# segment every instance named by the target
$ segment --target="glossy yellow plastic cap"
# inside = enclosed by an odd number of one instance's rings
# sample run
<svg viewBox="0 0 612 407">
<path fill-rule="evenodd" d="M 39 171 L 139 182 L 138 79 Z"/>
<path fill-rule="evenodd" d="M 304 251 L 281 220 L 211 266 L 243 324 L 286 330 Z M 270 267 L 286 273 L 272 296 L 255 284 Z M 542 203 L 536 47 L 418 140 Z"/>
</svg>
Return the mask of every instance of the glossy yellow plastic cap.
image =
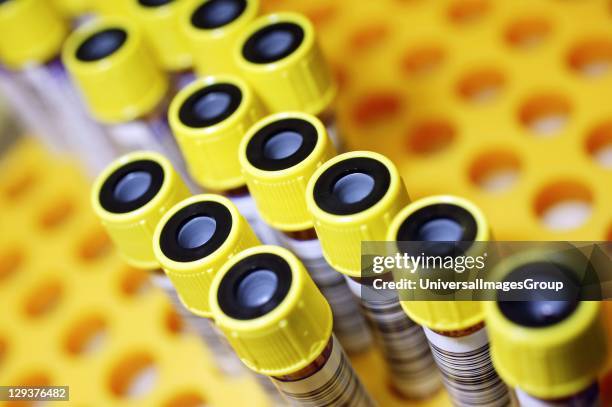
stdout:
<svg viewBox="0 0 612 407">
<path fill-rule="evenodd" d="M 317 168 L 336 154 L 322 122 L 314 116 L 298 112 L 284 112 L 268 116 L 252 126 L 242 141 L 239 150 L 239 158 L 248 187 L 261 215 L 267 223 L 280 230 L 287 231 L 307 230 L 313 227 L 312 218 L 306 207 L 306 189 L 308 181 Z"/>
<path fill-rule="evenodd" d="M 607 351 L 607 342 L 602 318 L 601 303 L 594 301 L 543 301 L 535 302 L 527 309 L 528 302 L 506 302 L 502 305 L 495 301 L 485 302 L 486 320 L 491 346 L 491 356 L 495 367 L 501 378 L 511 386 L 518 388 L 532 396 L 543 399 L 556 399 L 568 397 L 584 390 L 594 383 L 605 364 Z M 495 267 L 496 280 L 526 266 L 532 267 L 536 264 L 555 264 L 568 271 L 573 271 L 580 275 L 584 271 L 585 263 L 577 258 L 573 253 L 561 251 L 552 255 L 535 250 L 515 254 L 502 260 Z"/>
<path fill-rule="evenodd" d="M 194 66 L 197 73 L 202 76 L 215 74 L 238 73 L 238 68 L 231 52 L 238 36 L 245 26 L 255 19 L 259 11 L 259 0 L 189 0 L 181 12 L 179 26 L 188 43 L 194 58 Z"/>
<path fill-rule="evenodd" d="M 91 112 L 99 121 L 111 123 L 125 122 L 140 118 L 152 112 L 162 102 L 168 88 L 168 79 L 145 42 L 141 30 L 134 24 L 125 19 L 115 18 L 104 18 L 93 21 L 76 30 L 67 40 L 63 50 L 63 61 L 84 97 Z"/>
<path fill-rule="evenodd" d="M 166 212 L 156 227 L 153 239 L 153 247 L 156 258 L 172 282 L 186 308 L 201 317 L 210 317 L 209 292 L 212 280 L 223 264 L 240 251 L 260 244 L 252 229 L 230 200 L 222 196 L 211 194 L 195 195 L 182 201 Z"/>
<path fill-rule="evenodd" d="M 403 182 L 395 165 L 386 157 L 377 153 L 362 151 L 355 151 L 336 156 L 317 169 L 309 181 L 306 191 L 307 208 L 313 217 L 315 229 L 321 242 L 325 258 L 332 267 L 348 276 L 361 277 L 361 241 L 385 240 L 389 226 L 395 215 L 410 201 Z"/>
<path fill-rule="evenodd" d="M 332 313 L 329 305 L 314 283 L 297 257 L 286 249 L 275 246 L 258 246 L 244 251 L 231 259 L 214 278 L 210 294 L 210 302 L 213 318 L 243 362 L 252 370 L 268 376 L 282 376 L 298 372 L 313 362 L 322 353 L 330 339 L 332 331 Z"/>
<path fill-rule="evenodd" d="M 337 86 L 315 38 L 315 31 L 311 22 L 304 16 L 294 13 L 276 13 L 260 17 L 251 23 L 241 34 L 234 47 L 234 56 L 243 75 L 253 86 L 271 112 L 277 112 L 291 110 L 303 111 L 310 114 L 319 115 L 330 109 L 337 93 Z"/>
<path fill-rule="evenodd" d="M 606 341 L 599 302 L 587 301 L 580 303 L 577 309 L 565 320 L 547 328 L 533 328 L 517 325 L 502 315 L 496 302 L 486 302 L 488 331 L 491 344 L 491 356 L 495 367 L 501 378 L 511 386 L 519 388 L 530 395 L 544 399 L 553 399 L 567 397 L 584 390 L 595 381 L 606 360 Z"/>
<path fill-rule="evenodd" d="M 153 269 L 159 267 L 153 251 L 153 232 L 163 214 L 174 205 L 190 195 L 188 188 L 169 162 L 163 155 L 153 152 L 135 152 L 120 157 L 103 170 L 93 183 L 91 201 L 94 210 L 123 258 L 132 266 L 144 269 Z"/>
<path fill-rule="evenodd" d="M 251 89 L 241 78 L 231 75 L 219 75 L 206 77 L 193 82 L 178 93 L 171 103 L 169 110 L 169 123 L 187 163 L 189 173 L 198 184 L 212 191 L 225 191 L 244 186 L 245 182 L 238 158 L 238 147 L 248 129 L 264 115 L 263 106 Z"/>
<path fill-rule="evenodd" d="M 401 241 L 400 232 L 402 226 L 412 221 L 419 222 L 416 216 L 424 214 L 429 210 L 440 214 L 444 213 L 445 218 L 453 218 L 453 216 L 469 217 L 475 228 L 473 241 L 490 241 L 490 229 L 487 221 L 481 210 L 471 202 L 463 198 L 449 195 L 440 195 L 423 198 L 413 202 L 400 211 L 395 217 L 389 228 L 386 241 Z M 484 311 L 481 302 L 473 301 L 419 301 L 401 301 L 402 307 L 409 317 L 419 324 L 440 332 L 444 332 L 464 330 L 476 326 L 484 321 Z M 475 256 L 481 255 L 468 250 L 466 255 Z M 482 250 L 479 245 L 478 250 Z"/>
<path fill-rule="evenodd" d="M 0 60 L 3 64 L 12 69 L 20 69 L 32 64 L 43 64 L 50 61 L 60 54 L 63 41 L 68 32 L 68 23 L 62 17 L 59 12 L 54 9 L 48 0 L 11 0 L 0 3 Z"/>
<path fill-rule="evenodd" d="M 185 37 L 179 27 L 179 22 L 180 14 L 182 10 L 183 2 L 174 0 L 160 5 L 147 5 L 147 2 L 135 0 L 129 0 L 130 9 L 132 13 L 137 19 L 142 29 L 158 60 L 165 69 L 169 71 L 181 71 L 189 69 L 192 64 L 192 57 Z"/>
</svg>

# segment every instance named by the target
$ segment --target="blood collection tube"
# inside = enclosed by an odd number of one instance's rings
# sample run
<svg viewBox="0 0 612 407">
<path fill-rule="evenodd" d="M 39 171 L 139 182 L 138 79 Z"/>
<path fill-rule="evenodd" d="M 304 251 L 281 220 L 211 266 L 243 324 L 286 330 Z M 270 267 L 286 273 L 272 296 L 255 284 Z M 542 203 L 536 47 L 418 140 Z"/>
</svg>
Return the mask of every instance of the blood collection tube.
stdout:
<svg viewBox="0 0 612 407">
<path fill-rule="evenodd" d="M 286 12 L 262 16 L 252 22 L 240 33 L 233 50 L 236 63 L 245 78 L 260 96 L 270 112 L 295 111 L 302 111 L 319 117 L 326 126 L 329 136 L 338 150 L 342 149 L 341 140 L 336 130 L 334 104 L 337 93 L 337 86 L 316 39 L 315 29 L 307 18 L 299 14 Z"/>
<path fill-rule="evenodd" d="M 189 190 L 176 172 L 167 158 L 157 152 L 133 152 L 117 159 L 101 172 L 93 184 L 91 198 L 93 208 L 120 254 L 128 264 L 141 269 L 152 270 L 158 268 L 158 263 L 153 251 L 152 239 L 155 228 L 162 216 L 169 208 L 190 195 Z"/>
<path fill-rule="evenodd" d="M 410 200 L 397 169 L 389 159 L 377 153 L 359 151 L 342 154 L 330 160 L 317 169 L 309 181 L 306 192 L 307 206 L 314 219 L 314 226 L 321 243 L 326 260 L 336 270 L 344 274 L 350 288 L 360 300 L 365 316 L 369 319 L 388 366 L 391 384 L 398 393 L 407 398 L 426 398 L 440 388 L 440 380 L 422 329 L 405 315 L 401 308 L 397 294 L 389 292 L 379 297 L 362 295 L 361 291 L 369 289 L 370 279 L 361 279 L 361 241 L 385 240 L 389 225 L 394 216 Z"/>
<path fill-rule="evenodd" d="M 69 30 L 69 23 L 49 1 L 41 0 L 5 0 L 0 3 L 0 88 L 12 104 L 16 112 L 32 133 L 54 152 L 75 154 L 82 159 L 82 163 L 93 174 L 97 173 L 113 159 L 115 152 L 106 137 L 104 130 L 89 117 L 59 58 L 64 40 Z"/>
<path fill-rule="evenodd" d="M 297 257 L 286 249 L 275 246 L 258 246 L 241 252 L 226 263 L 213 280 L 209 300 L 214 320 L 244 363 L 252 370 L 269 377 L 278 389 L 293 405 L 314 406 L 374 406 L 373 402 L 354 371 L 340 344 L 332 333 L 332 314 L 329 305 L 316 286 Z"/>
<path fill-rule="evenodd" d="M 247 188 L 238 159 L 238 146 L 248 128 L 264 115 L 264 109 L 258 98 L 241 78 L 231 75 L 218 75 L 199 79 L 179 92 L 171 103 L 169 110 L 169 123 L 183 154 L 191 177 L 202 187 L 229 197 L 249 222 L 263 243 L 272 244 L 277 242 L 276 234 L 260 217 L 255 204 Z"/>
<path fill-rule="evenodd" d="M 521 301 L 489 301 L 485 303 L 486 318 L 491 345 L 491 357 L 500 376 L 508 385 L 514 388 L 519 404 L 526 407 L 593 407 L 601 405 L 597 381 L 606 360 L 607 347 L 600 303 L 595 301 L 579 301 L 574 296 L 556 300 L 542 300 L 542 294 L 533 290 L 527 295 L 533 295 L 533 299 Z M 581 273 L 583 269 L 574 270 L 568 258 L 524 252 L 502 260 L 495 269 L 501 281 L 512 281 L 523 280 L 528 277 L 537 281 L 566 278 L 574 273 Z"/>
<path fill-rule="evenodd" d="M 179 28 L 179 18 L 184 2 L 173 0 L 126 0 L 130 9 L 131 13 L 139 24 L 158 61 L 171 77 L 172 86 L 177 90 L 182 88 L 195 79 L 192 69 L 192 56 L 186 40 Z"/>
<path fill-rule="evenodd" d="M 312 219 L 306 207 L 305 192 L 307 183 L 313 172 L 323 163 L 335 155 L 334 148 L 329 140 L 323 123 L 314 116 L 299 112 L 283 112 L 266 117 L 252 126 L 242 140 L 239 150 L 240 163 L 249 189 L 263 218 L 278 231 L 283 244 L 298 256 L 331 306 L 334 324 L 334 332 L 344 349 L 350 354 L 366 350 L 371 345 L 371 335 L 368 327 L 359 310 L 358 304 L 342 276 L 330 267 L 323 256 L 320 243 L 317 238 Z"/>
<path fill-rule="evenodd" d="M 166 274 L 156 274 L 157 285 L 164 286 L 171 293 L 177 309 L 190 311 L 180 313 L 212 351 L 221 370 L 229 374 L 238 374 L 244 369 L 235 354 L 212 324 L 208 296 L 212 279 L 224 263 L 234 255 L 242 250 L 259 244 L 259 241 L 246 221 L 231 202 L 227 198 L 217 195 L 205 194 L 191 197 L 176 204 L 165 213 L 157 225 L 153 237 L 153 249 L 157 260 Z"/>
<path fill-rule="evenodd" d="M 99 18 L 75 30 L 67 40 L 63 52 L 63 59 L 73 79 L 82 93 L 91 112 L 98 121 L 104 123 L 112 139 L 122 152 L 141 150 L 152 150 L 162 153 L 168 157 L 176 169 L 185 175 L 184 164 L 168 126 L 166 115 L 166 111 L 171 91 L 168 78 L 151 53 L 138 26 L 125 18 Z"/>
<path fill-rule="evenodd" d="M 497 374 L 490 359 L 487 332 L 484 321 L 484 309 L 481 302 L 471 301 L 416 300 L 400 302 L 408 316 L 423 327 L 435 360 L 442 374 L 444 384 L 454 405 L 459 406 L 507 406 L 512 403 L 506 386 Z M 399 212 L 395 217 L 389 228 L 387 240 L 401 242 L 461 242 L 463 250 L 458 250 L 453 243 L 450 252 L 454 255 L 475 255 L 483 247 L 471 243 L 482 241 L 486 242 L 490 240 L 490 230 L 484 215 L 475 205 L 464 199 L 452 196 L 432 196 L 415 201 Z M 434 246 L 424 246 L 423 251 L 424 255 L 429 255 L 428 250 L 436 251 L 435 256 L 444 254 L 441 244 Z M 455 270 L 449 270 L 448 273 L 455 273 Z"/>
<path fill-rule="evenodd" d="M 189 46 L 194 59 L 194 67 L 198 75 L 203 76 L 215 74 L 234 74 L 239 72 L 231 51 L 239 34 L 247 24 L 256 18 L 259 10 L 259 0 L 188 0 L 180 15 L 179 27 Z"/>
</svg>

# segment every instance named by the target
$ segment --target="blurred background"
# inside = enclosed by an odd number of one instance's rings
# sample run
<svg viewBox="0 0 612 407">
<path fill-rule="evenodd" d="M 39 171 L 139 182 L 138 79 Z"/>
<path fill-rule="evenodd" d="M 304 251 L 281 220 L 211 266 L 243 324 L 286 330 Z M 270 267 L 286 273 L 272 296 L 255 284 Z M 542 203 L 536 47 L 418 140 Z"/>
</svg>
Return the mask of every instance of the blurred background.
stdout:
<svg viewBox="0 0 612 407">
<path fill-rule="evenodd" d="M 411 199 L 447 192 L 469 198 L 482 208 L 491 223 L 493 236 L 500 240 L 599 241 L 612 240 L 612 77 L 612 2 L 605 0 L 435 0 L 324 1 L 320 0 L 262 0 L 261 13 L 283 10 L 297 11 L 307 16 L 316 27 L 317 37 L 339 86 L 336 108 L 337 128 L 348 150 L 371 150 L 385 154 L 399 166 Z M 90 208 L 89 191 L 93 175 L 106 161 L 103 147 L 95 147 L 93 157 L 55 147 L 43 134 L 54 125 L 31 127 L 27 122 L 39 120 L 22 114 L 35 106 L 16 99 L 15 92 L 27 88 L 27 81 L 18 73 L 32 67 L 16 68 L 3 63 L 0 69 L 0 154 L 0 385 L 69 385 L 71 401 L 47 403 L 51 405 L 92 406 L 209 406 L 269 405 L 269 401 L 251 377 L 229 377 L 218 371 L 206 349 L 182 328 L 182 323 L 162 293 L 150 285 L 146 272 L 126 266 L 120 259 Z M 355 366 L 382 405 L 449 405 L 444 394 L 424 403 L 401 401 L 388 390 L 379 355 L 374 351 L 354 359 Z M 131 16 L 121 1 L 55 0 L 53 6 L 68 26 L 76 27 L 99 14 Z M 23 43 L 24 39 L 0 35 L 0 48 Z M 602 377 L 602 393 L 612 393 L 612 380 Z M 3 22 L 2 8 L 18 0 L 0 1 L 0 26 Z M 606 304 L 606 322 L 612 319 L 612 308 Z"/>
</svg>

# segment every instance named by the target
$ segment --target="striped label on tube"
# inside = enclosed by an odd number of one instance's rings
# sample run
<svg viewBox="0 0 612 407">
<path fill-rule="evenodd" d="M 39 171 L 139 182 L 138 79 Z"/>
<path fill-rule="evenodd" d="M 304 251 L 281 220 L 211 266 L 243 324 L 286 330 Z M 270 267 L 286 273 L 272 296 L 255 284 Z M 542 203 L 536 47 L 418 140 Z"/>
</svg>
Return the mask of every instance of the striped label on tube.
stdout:
<svg viewBox="0 0 612 407">
<path fill-rule="evenodd" d="M 321 406 L 366 407 L 375 406 L 353 369 L 346 355 L 335 337 L 332 338 L 331 351 L 322 367 L 317 371 L 302 379 L 292 380 L 272 378 L 273 382 L 291 403 L 302 406 Z"/>
<path fill-rule="evenodd" d="M 425 332 L 435 359 L 442 373 L 444 384 L 454 404 L 458 406 L 509 406 L 511 402 L 507 387 L 496 373 L 490 359 L 488 338 L 485 328 L 478 329 L 475 333 L 460 337 L 448 337 L 425 328 Z"/>
</svg>

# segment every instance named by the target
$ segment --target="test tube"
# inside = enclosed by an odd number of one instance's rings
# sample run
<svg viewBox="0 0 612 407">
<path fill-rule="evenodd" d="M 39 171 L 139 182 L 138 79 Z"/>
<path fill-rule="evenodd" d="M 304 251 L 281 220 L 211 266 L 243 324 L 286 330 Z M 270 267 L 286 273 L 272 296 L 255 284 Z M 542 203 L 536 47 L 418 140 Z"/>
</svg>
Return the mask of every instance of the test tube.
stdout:
<svg viewBox="0 0 612 407">
<path fill-rule="evenodd" d="M 332 314 L 329 305 L 316 286 L 297 257 L 286 249 L 275 246 L 257 246 L 241 252 L 225 264 L 213 280 L 209 300 L 214 320 L 244 363 L 254 371 L 270 377 L 275 386 L 293 405 L 312 406 L 337 406 L 350 407 L 375 405 L 354 371 L 341 346 L 332 333 Z"/>
<path fill-rule="evenodd" d="M 152 150 L 165 154 L 188 182 L 183 162 L 166 120 L 166 110 L 170 95 L 169 80 L 151 53 L 138 26 L 126 19 L 111 17 L 97 19 L 75 30 L 67 40 L 63 50 L 63 59 L 74 81 L 82 93 L 91 112 L 100 122 L 105 123 L 112 139 L 122 152 L 141 150 Z"/>
<path fill-rule="evenodd" d="M 359 151 L 342 154 L 330 160 L 317 169 L 309 181 L 306 191 L 307 206 L 314 219 L 314 226 L 321 243 L 326 260 L 334 269 L 344 274 L 350 288 L 359 299 L 366 317 L 370 321 L 387 365 L 392 386 L 398 393 L 406 398 L 424 398 L 430 396 L 440 388 L 440 380 L 422 329 L 405 315 L 401 308 L 397 294 L 389 292 L 383 297 L 361 296 L 361 289 L 367 290 L 370 279 L 361 279 L 361 241 L 385 240 L 389 225 L 394 216 L 410 200 L 396 166 L 384 156 L 371 152 Z"/>
<path fill-rule="evenodd" d="M 324 58 L 316 39 L 315 29 L 310 21 L 300 14 L 286 12 L 262 16 L 252 22 L 240 33 L 233 50 L 236 63 L 244 77 L 261 97 L 269 111 L 273 113 L 285 111 L 302 111 L 319 117 L 326 127 L 330 138 L 338 150 L 342 150 L 341 140 L 336 129 L 336 124 L 334 104 L 337 93 L 337 85 Z"/>
<path fill-rule="evenodd" d="M 579 301 L 576 297 L 557 300 L 542 300 L 541 294 L 534 290 L 532 299 L 528 301 L 489 301 L 485 303 L 486 318 L 491 344 L 491 356 L 496 369 L 503 380 L 514 389 L 520 406 L 551 407 L 593 407 L 601 405 L 597 380 L 606 360 L 607 347 L 600 303 L 595 301 Z M 495 270 L 503 269 L 501 281 L 529 278 L 547 281 L 552 277 L 569 276 L 584 270 L 573 270 L 570 262 L 564 261 L 562 256 L 543 256 L 534 252 L 516 254 L 501 261 Z"/>
<path fill-rule="evenodd" d="M 179 202 L 167 211 L 156 226 L 153 238 L 153 248 L 157 261 L 166 273 L 156 277 L 169 285 L 168 289 L 178 294 L 173 296 L 177 309 L 190 310 L 184 316 L 212 351 L 222 371 L 234 375 L 239 374 L 243 368 L 233 351 L 219 334 L 212 324 L 208 296 L 212 279 L 224 262 L 242 250 L 260 243 L 246 221 L 239 213 L 236 207 L 227 198 L 217 195 L 205 194 L 191 197 Z"/>
<path fill-rule="evenodd" d="M 172 206 L 189 196 L 190 192 L 167 158 L 158 153 L 141 151 L 128 154 L 117 159 L 101 172 L 94 182 L 91 194 L 91 205 L 123 259 L 132 266 L 140 269 L 153 270 L 159 267 L 151 244 L 155 228 L 164 213 Z"/>
<path fill-rule="evenodd" d="M 484 309 L 481 302 L 471 301 L 416 300 L 400 302 L 408 316 L 423 327 L 435 360 L 442 374 L 443 382 L 454 405 L 459 406 L 507 406 L 512 403 L 506 386 L 495 371 L 490 358 L 488 337 L 484 321 Z M 463 253 L 459 250 L 451 250 L 452 254 L 472 254 L 481 248 L 475 248 L 471 242 L 490 241 L 490 230 L 484 214 L 472 203 L 462 198 L 444 195 L 427 197 L 416 201 L 407 206 L 396 215 L 389 229 L 387 240 L 402 242 L 461 242 L 468 245 Z"/>
<path fill-rule="evenodd" d="M 112 160 L 115 152 L 108 140 L 102 128 L 93 121 L 82 106 L 82 101 L 71 83 L 59 57 L 63 43 L 69 29 L 68 21 L 46 0 L 5 0 L 0 2 L 0 85 L 3 92 L 12 103 L 18 115 L 34 135 L 39 137 L 50 150 L 59 153 L 73 153 L 82 158 L 82 163 L 94 175 Z"/>
<path fill-rule="evenodd" d="M 251 127 L 242 140 L 239 150 L 239 159 L 249 189 L 263 218 L 278 231 L 283 244 L 298 256 L 329 303 L 333 312 L 334 332 L 342 346 L 350 354 L 358 353 L 367 349 L 371 343 L 371 334 L 355 299 L 342 276 L 330 267 L 323 256 L 320 243 L 317 238 L 312 219 L 306 207 L 305 191 L 308 180 L 314 171 L 323 163 L 335 155 L 334 148 L 329 140 L 323 123 L 314 116 L 299 112 L 284 112 L 271 115 L 261 120 Z"/>
<path fill-rule="evenodd" d="M 194 59 L 194 67 L 198 75 L 203 76 L 215 74 L 234 74 L 239 72 L 231 51 L 238 36 L 245 26 L 257 17 L 259 9 L 259 0 L 189 0 L 183 8 L 179 18 L 179 27 L 190 49 Z"/>
<path fill-rule="evenodd" d="M 160 64 L 170 75 L 172 87 L 178 91 L 196 78 L 192 70 L 192 56 L 186 40 L 179 28 L 179 17 L 185 2 L 173 0 L 125 0 L 131 13 L 139 24 L 147 41 Z"/>
<path fill-rule="evenodd" d="M 169 110 L 169 123 L 183 154 L 191 177 L 202 187 L 229 197 L 247 219 L 263 243 L 272 244 L 277 242 L 276 234 L 261 218 L 247 188 L 244 177 L 241 172 L 238 157 L 238 146 L 248 128 L 264 115 L 264 109 L 258 98 L 241 78 L 231 75 L 217 75 L 199 79 L 179 92 L 171 103 Z"/>
</svg>

